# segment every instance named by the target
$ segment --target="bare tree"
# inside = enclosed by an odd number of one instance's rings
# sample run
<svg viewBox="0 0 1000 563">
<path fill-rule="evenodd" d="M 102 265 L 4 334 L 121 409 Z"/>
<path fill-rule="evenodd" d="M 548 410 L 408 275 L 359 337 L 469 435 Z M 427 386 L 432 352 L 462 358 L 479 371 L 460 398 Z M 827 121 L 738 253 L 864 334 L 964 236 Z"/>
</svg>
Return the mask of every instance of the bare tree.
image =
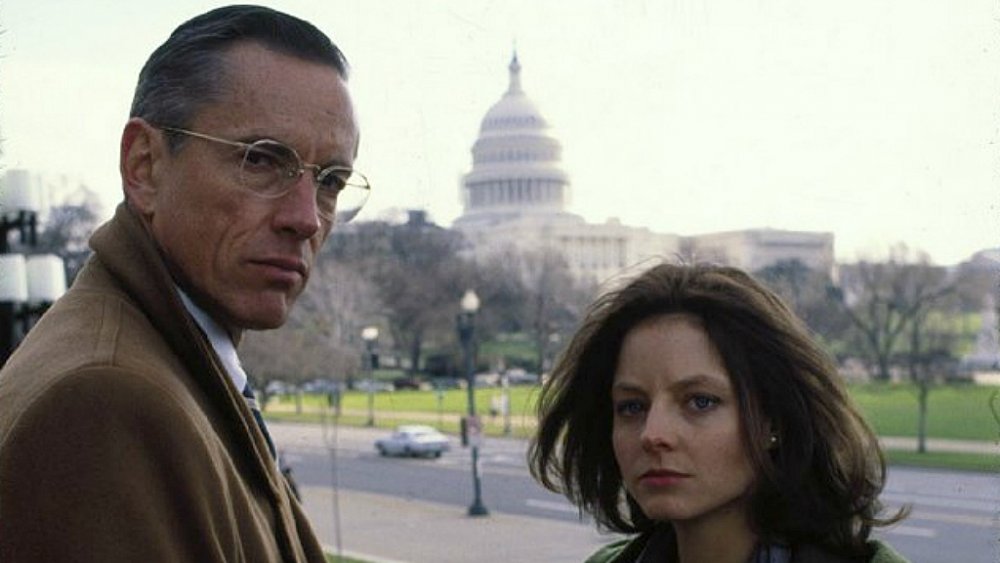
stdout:
<svg viewBox="0 0 1000 563">
<path fill-rule="evenodd" d="M 401 225 L 377 222 L 359 224 L 334 235 L 329 244 L 329 254 L 341 263 L 355 267 L 374 289 L 381 307 L 381 316 L 394 344 L 407 352 L 410 374 L 419 370 L 424 348 L 428 343 L 451 340 L 452 321 L 462 294 L 473 278 L 471 264 L 458 255 L 463 243 L 461 235 L 428 222 L 422 214 L 412 211 L 409 222 Z"/>
<path fill-rule="evenodd" d="M 946 269 L 933 266 L 923 252 L 913 256 L 904 244 L 892 248 L 889 259 L 883 262 L 862 261 L 852 265 L 843 265 L 840 270 L 840 284 L 829 287 L 829 294 L 841 306 L 859 335 L 863 352 L 875 369 L 874 378 L 883 381 L 889 381 L 893 355 L 899 350 L 904 333 L 912 324 L 926 321 L 926 311 L 942 298 L 953 291 Z"/>
<path fill-rule="evenodd" d="M 811 329 L 824 339 L 834 352 L 840 352 L 835 345 L 843 341 L 845 335 L 852 323 L 838 304 L 829 298 L 827 290 L 832 284 L 830 276 L 825 272 L 812 269 L 797 259 L 781 261 L 761 269 L 754 274 L 780 295 Z"/>
<path fill-rule="evenodd" d="M 269 382 L 280 381 L 291 384 L 299 390 L 303 383 L 317 379 L 341 381 L 349 379 L 357 373 L 360 364 L 361 348 L 358 336 L 362 325 L 372 321 L 377 303 L 371 288 L 358 273 L 346 266 L 327 261 L 319 264 L 285 326 L 277 330 L 248 333 L 241 344 L 240 351 L 242 360 L 248 372 L 262 392 L 261 403 L 267 405 Z"/>
<path fill-rule="evenodd" d="M 269 331 L 252 331 L 246 333 L 240 347 L 241 360 L 255 387 L 259 389 L 261 408 L 265 409 L 271 396 L 271 383 L 277 381 L 289 384 L 297 388 L 304 382 L 321 376 L 322 374 L 311 360 L 317 348 L 326 348 L 308 331 L 287 327 Z M 297 410 L 301 413 L 301 403 L 297 392 Z"/>
<path fill-rule="evenodd" d="M 49 211 L 38 238 L 38 243 L 33 250 L 42 253 L 52 253 L 63 259 L 67 283 L 71 283 L 91 252 L 87 242 L 97 226 L 101 210 L 101 206 L 97 193 L 82 187 L 77 194 L 77 202 L 68 202 L 52 207 Z"/>
<path fill-rule="evenodd" d="M 944 308 L 947 302 L 957 306 L 957 299 L 950 299 L 951 294 L 938 300 L 936 308 L 930 306 L 920 310 L 909 325 L 909 340 L 906 355 L 909 378 L 916 384 L 918 397 L 917 452 L 926 453 L 926 444 L 929 395 L 937 373 L 948 370 L 955 359 L 952 351 L 958 338 L 958 334 L 947 321 L 931 322 L 934 316 L 951 315 L 956 311 Z"/>
<path fill-rule="evenodd" d="M 474 280 L 470 285 L 475 289 L 483 304 L 482 310 L 477 317 L 477 332 L 484 341 L 497 333 L 515 333 L 527 331 L 530 323 L 526 320 L 529 298 L 528 291 L 520 270 L 522 257 L 513 247 L 484 258 L 475 264 Z"/>
<path fill-rule="evenodd" d="M 931 265 L 925 253 L 912 257 L 905 245 L 894 248 L 888 261 L 879 263 L 862 262 L 842 270 L 842 285 L 831 292 L 843 306 L 866 346 L 867 353 L 877 366 L 877 379 L 888 380 L 893 356 L 901 356 L 904 360 L 909 378 L 917 387 L 918 418 L 917 427 L 917 452 L 926 452 L 928 400 L 934 377 L 933 370 L 940 370 L 953 359 L 952 349 L 958 336 L 948 326 L 947 317 L 954 315 L 954 309 L 947 306 L 958 303 L 957 299 L 947 299 L 955 293 L 955 285 L 945 269 Z"/>
<path fill-rule="evenodd" d="M 339 380 L 347 379 L 354 375 L 363 345 L 360 340 L 360 334 L 363 327 L 379 323 L 382 308 L 374 287 L 350 264 L 344 264 L 331 260 L 321 262 L 307 289 L 300 298 L 288 324 L 291 328 L 314 333 L 317 338 L 328 345 L 328 354 L 316 354 L 311 361 L 320 366 L 325 366 L 327 377 Z"/>
<path fill-rule="evenodd" d="M 557 340 L 553 335 L 557 337 L 571 329 L 579 319 L 589 295 L 586 291 L 575 283 L 564 256 L 552 249 L 544 249 L 539 251 L 524 253 L 522 271 L 528 293 L 528 315 L 530 330 L 537 350 L 537 368 L 539 375 L 545 371 L 550 346 Z"/>
</svg>

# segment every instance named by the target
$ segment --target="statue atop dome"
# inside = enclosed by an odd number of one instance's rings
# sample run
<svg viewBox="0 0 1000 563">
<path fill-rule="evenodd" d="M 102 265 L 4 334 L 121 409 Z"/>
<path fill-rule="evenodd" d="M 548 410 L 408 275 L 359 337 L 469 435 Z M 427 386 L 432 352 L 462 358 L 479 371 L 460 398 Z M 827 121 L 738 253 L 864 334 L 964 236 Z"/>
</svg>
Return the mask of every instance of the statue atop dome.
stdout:
<svg viewBox="0 0 1000 563">
<path fill-rule="evenodd" d="M 518 60 L 516 50 L 515 50 L 508 68 L 510 73 L 510 82 L 507 94 L 523 94 L 520 82 L 520 73 L 521 67 Z"/>
</svg>

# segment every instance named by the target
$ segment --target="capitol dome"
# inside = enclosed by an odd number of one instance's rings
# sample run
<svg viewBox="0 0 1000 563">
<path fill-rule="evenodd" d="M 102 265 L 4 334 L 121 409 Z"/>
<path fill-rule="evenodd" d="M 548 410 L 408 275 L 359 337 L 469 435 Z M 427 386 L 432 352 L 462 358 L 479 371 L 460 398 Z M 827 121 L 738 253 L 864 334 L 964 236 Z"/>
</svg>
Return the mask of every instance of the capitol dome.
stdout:
<svg viewBox="0 0 1000 563">
<path fill-rule="evenodd" d="M 500 100 L 491 107 L 482 119 L 478 137 L 472 148 L 473 165 L 471 171 L 463 177 L 461 190 L 465 213 L 454 224 L 459 227 L 487 223 L 496 223 L 527 214 L 542 214 L 560 216 L 565 219 L 579 219 L 564 211 L 568 199 L 569 178 L 560 165 L 562 147 L 558 140 L 549 133 L 549 125 L 536 106 L 525 94 L 521 87 L 520 64 L 515 52 L 509 65 L 510 86 Z"/>
</svg>

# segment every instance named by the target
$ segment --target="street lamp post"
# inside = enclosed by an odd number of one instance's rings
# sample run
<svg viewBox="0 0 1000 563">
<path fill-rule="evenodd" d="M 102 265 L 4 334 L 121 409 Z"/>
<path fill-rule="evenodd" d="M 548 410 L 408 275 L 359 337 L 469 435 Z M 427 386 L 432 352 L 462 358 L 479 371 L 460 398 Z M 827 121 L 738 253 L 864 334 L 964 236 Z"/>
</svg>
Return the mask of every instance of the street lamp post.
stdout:
<svg viewBox="0 0 1000 563">
<path fill-rule="evenodd" d="M 22 170 L 11 170 L 6 173 L 3 184 L 0 188 L 0 366 L 4 363 L 17 345 L 34 323 L 65 290 L 65 273 L 62 259 L 52 254 L 26 256 L 19 253 L 12 253 L 9 240 L 11 232 L 17 232 L 22 246 L 30 248 L 37 244 L 38 202 L 37 190 L 33 190 L 28 173 Z"/>
<path fill-rule="evenodd" d="M 472 428 L 475 424 L 478 430 L 474 395 L 475 383 L 473 349 L 473 344 L 475 316 L 481 302 L 473 290 L 467 290 L 461 301 L 461 311 L 457 319 L 457 326 L 459 338 L 463 348 L 464 354 L 468 399 L 468 421 L 466 427 L 468 432 L 471 449 L 473 482 L 474 488 L 474 500 L 468 511 L 469 516 L 485 516 L 490 513 L 482 502 L 481 491 L 481 483 L 479 461 L 479 435 L 473 436 Z"/>
<path fill-rule="evenodd" d="M 379 332 L 378 328 L 373 326 L 367 326 L 362 331 L 362 338 L 365 343 L 365 355 L 363 359 L 363 367 L 367 371 L 368 381 L 368 415 L 367 426 L 374 427 L 375 423 L 374 412 L 374 393 L 375 389 L 374 378 L 374 367 L 375 349 Z"/>
</svg>

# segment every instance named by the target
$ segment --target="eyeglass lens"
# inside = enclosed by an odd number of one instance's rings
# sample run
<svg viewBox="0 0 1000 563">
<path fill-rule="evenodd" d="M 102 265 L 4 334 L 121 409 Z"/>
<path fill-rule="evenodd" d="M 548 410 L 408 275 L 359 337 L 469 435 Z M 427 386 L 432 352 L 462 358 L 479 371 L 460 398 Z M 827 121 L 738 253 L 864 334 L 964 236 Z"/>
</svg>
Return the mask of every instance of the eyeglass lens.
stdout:
<svg viewBox="0 0 1000 563">
<path fill-rule="evenodd" d="M 241 181 L 246 188 L 264 197 L 275 198 L 285 194 L 304 171 L 304 165 L 294 150 L 283 144 L 268 140 L 260 140 L 247 147 L 240 168 Z M 318 212 L 323 218 L 341 223 L 347 222 L 359 212 L 368 196 L 367 182 L 357 174 L 346 168 L 331 167 L 315 172 L 317 187 L 316 199 Z M 316 167 L 310 167 L 309 173 L 313 173 Z"/>
</svg>

